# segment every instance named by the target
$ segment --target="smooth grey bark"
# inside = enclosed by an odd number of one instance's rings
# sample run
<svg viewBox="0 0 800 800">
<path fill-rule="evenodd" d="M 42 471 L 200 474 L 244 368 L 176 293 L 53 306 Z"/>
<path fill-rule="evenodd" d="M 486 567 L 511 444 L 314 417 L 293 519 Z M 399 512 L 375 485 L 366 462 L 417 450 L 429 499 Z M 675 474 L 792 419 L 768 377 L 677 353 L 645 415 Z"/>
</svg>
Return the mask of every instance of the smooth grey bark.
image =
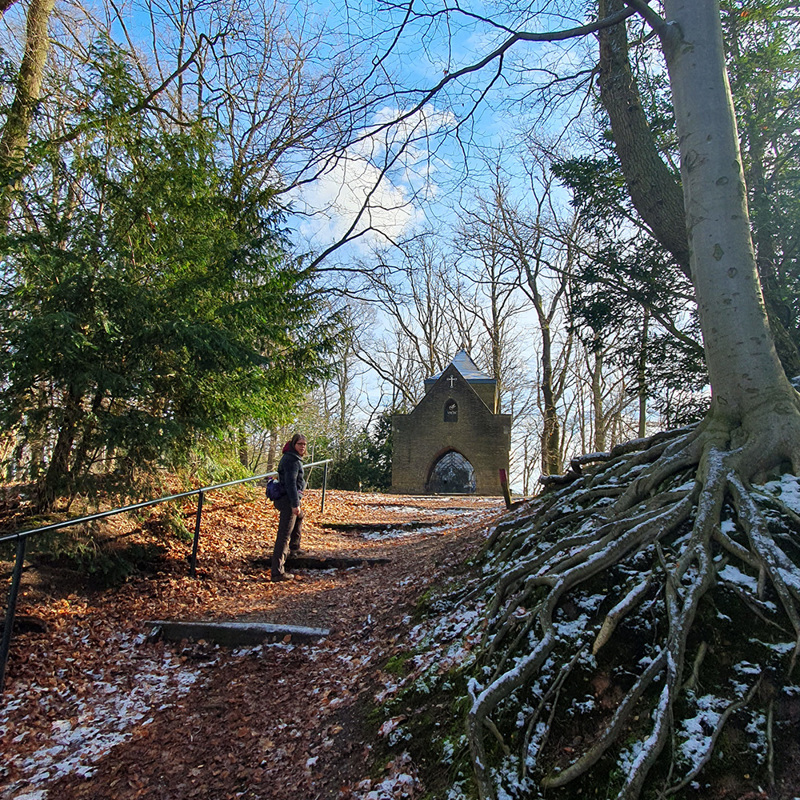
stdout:
<svg viewBox="0 0 800 800">
<path fill-rule="evenodd" d="M 690 256 L 681 186 L 658 152 L 630 65 L 626 25 L 622 23 L 599 30 L 599 74 L 600 100 L 609 117 L 617 153 L 631 200 L 639 215 L 659 243 L 673 255 L 677 264 L 686 274 L 690 275 Z M 781 361 L 792 375 L 800 373 L 800 352 L 783 322 L 777 287 L 766 246 L 759 264 L 759 277 L 765 288 L 764 297 L 771 329 Z M 625 5 L 624 0 L 598 0 L 599 18 L 617 14 Z"/>
<path fill-rule="evenodd" d="M 725 65 L 719 5 L 715 0 L 664 0 L 666 20 L 654 20 L 667 60 L 680 147 L 682 182 L 693 280 L 712 391 L 712 407 L 705 426 L 725 449 L 739 450 L 738 466 L 746 477 L 762 482 L 767 472 L 789 461 L 796 473 L 800 466 L 800 397 L 788 381 L 775 347 L 760 286 L 752 237 L 737 126 Z M 650 8 L 638 0 L 629 0 L 653 19 Z"/>
<path fill-rule="evenodd" d="M 713 0 L 665 0 L 667 24 L 660 29 L 668 65 L 680 145 L 682 181 L 692 273 L 698 303 L 707 361 L 716 407 L 743 414 L 755 408 L 776 392 L 786 392 L 789 385 L 777 356 L 770 332 L 756 268 L 736 121 L 726 73 L 718 4 Z"/>
</svg>

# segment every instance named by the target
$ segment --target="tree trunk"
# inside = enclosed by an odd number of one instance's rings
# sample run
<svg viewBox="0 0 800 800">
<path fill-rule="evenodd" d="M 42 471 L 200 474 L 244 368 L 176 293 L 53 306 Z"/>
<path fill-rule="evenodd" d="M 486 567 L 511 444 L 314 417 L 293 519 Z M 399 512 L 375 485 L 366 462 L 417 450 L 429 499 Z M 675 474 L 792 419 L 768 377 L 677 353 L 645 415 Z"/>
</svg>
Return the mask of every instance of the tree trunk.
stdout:
<svg viewBox="0 0 800 800">
<path fill-rule="evenodd" d="M 543 311 L 537 303 L 537 310 L 539 314 L 540 330 L 542 338 L 541 351 L 542 376 L 541 389 L 543 406 L 542 457 L 542 471 L 544 475 L 558 474 L 562 472 L 561 451 L 561 435 L 553 381 L 552 350 L 551 333 L 548 319 L 544 316 Z"/>
<path fill-rule="evenodd" d="M 341 462 L 345 460 L 345 450 L 347 435 L 348 414 L 347 401 L 347 393 L 350 382 L 349 357 L 350 351 L 349 344 L 341 354 L 341 361 L 337 369 L 338 374 L 337 389 L 337 459 Z"/>
<path fill-rule="evenodd" d="M 689 244 L 686 235 L 686 222 L 681 187 L 658 153 L 629 63 L 628 42 L 625 23 L 601 30 L 599 35 L 600 49 L 599 77 L 600 99 L 609 117 L 617 153 L 633 205 L 658 242 L 669 251 L 685 274 L 690 275 Z M 777 287 L 772 285 L 771 266 L 767 258 L 759 267 L 762 282 L 766 290 L 765 298 L 770 324 L 781 361 L 791 374 L 800 374 L 800 352 L 782 320 Z M 623 0 L 598 0 L 600 17 L 617 12 L 624 6 Z"/>
<path fill-rule="evenodd" d="M 591 384 L 594 432 L 593 448 L 595 452 L 602 452 L 606 451 L 607 416 L 604 410 L 602 380 L 604 361 L 602 352 L 599 348 L 594 354 L 594 367 L 591 373 Z"/>
<path fill-rule="evenodd" d="M 39 480 L 37 486 L 37 511 L 51 511 L 59 495 L 69 491 L 70 463 L 78 423 L 83 415 L 81 396 L 68 389 L 64 394 L 62 419 L 58 435 L 47 471 Z"/>
<path fill-rule="evenodd" d="M 267 453 L 266 467 L 266 471 L 269 472 L 273 471 L 276 467 L 276 463 L 278 459 L 279 442 L 278 441 L 279 433 L 276 427 L 270 431 L 269 440 L 269 445 Z"/>
<path fill-rule="evenodd" d="M 0 179 L 2 183 L 0 199 L 0 229 L 6 230 L 11 209 L 12 195 L 19 182 L 19 178 L 24 170 L 23 160 L 35 108 L 40 96 L 44 68 L 49 48 L 48 23 L 56 0 L 31 0 L 28 12 L 25 49 L 17 81 L 16 92 L 0 138 Z"/>
<path fill-rule="evenodd" d="M 646 436 L 647 414 L 647 363 L 649 320 L 649 311 L 645 307 L 644 312 L 641 344 L 637 367 L 637 390 L 639 411 L 638 412 L 638 438 L 643 438 Z"/>
<path fill-rule="evenodd" d="M 241 424 L 237 432 L 237 446 L 239 463 L 244 467 L 248 468 L 250 463 L 249 454 L 249 450 L 247 433 L 244 424 Z"/>
<path fill-rule="evenodd" d="M 97 454 L 97 445 L 95 441 L 97 425 L 97 416 L 102 406 L 106 394 L 101 390 L 97 390 L 92 400 L 90 414 L 83 415 L 83 424 L 80 433 L 76 427 L 75 436 L 76 444 L 70 470 L 70 475 L 73 492 L 79 486 L 84 474 L 89 472 Z M 90 448 L 95 449 L 90 457 Z"/>
<path fill-rule="evenodd" d="M 609 117 L 617 153 L 633 205 L 658 242 L 672 254 L 680 268 L 688 275 L 690 258 L 686 234 L 682 193 L 679 184 L 659 154 L 630 68 L 626 27 L 624 23 L 602 30 L 599 35 L 600 51 L 599 77 L 600 99 Z M 621 10 L 624 5 L 623 0 L 599 0 L 599 17 L 606 17 Z"/>
<path fill-rule="evenodd" d="M 711 0 L 664 0 L 668 23 L 660 28 L 669 73 L 680 145 L 682 180 L 692 272 L 713 396 L 712 412 L 736 423 L 757 409 L 779 405 L 797 407 L 797 396 L 784 374 L 773 343 L 757 274 L 736 121 L 726 72 L 718 2 Z"/>
</svg>

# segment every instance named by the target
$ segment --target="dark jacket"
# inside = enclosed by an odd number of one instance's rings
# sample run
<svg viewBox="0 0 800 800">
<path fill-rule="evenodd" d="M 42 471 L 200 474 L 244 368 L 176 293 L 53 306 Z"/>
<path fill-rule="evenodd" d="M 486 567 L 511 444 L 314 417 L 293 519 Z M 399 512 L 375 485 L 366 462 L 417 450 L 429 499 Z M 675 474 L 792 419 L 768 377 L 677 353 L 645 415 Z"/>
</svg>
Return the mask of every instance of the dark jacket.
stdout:
<svg viewBox="0 0 800 800">
<path fill-rule="evenodd" d="M 288 499 L 292 508 L 299 507 L 305 485 L 303 465 L 301 457 L 292 449 L 284 453 L 278 465 L 278 475 L 279 481 L 284 488 Z"/>
</svg>

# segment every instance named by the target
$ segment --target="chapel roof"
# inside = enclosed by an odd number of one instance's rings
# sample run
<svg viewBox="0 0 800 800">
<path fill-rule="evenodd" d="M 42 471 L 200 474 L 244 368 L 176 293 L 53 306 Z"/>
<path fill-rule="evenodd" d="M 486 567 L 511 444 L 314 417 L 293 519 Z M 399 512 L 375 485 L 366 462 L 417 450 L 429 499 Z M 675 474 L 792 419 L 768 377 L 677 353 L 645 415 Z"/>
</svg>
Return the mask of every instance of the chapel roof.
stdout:
<svg viewBox="0 0 800 800">
<path fill-rule="evenodd" d="M 449 366 L 454 366 L 467 382 L 477 384 L 496 383 L 495 379 L 480 370 L 465 350 L 461 349 L 457 353 L 448 366 L 442 371 L 426 379 L 425 382 L 426 387 L 429 387 L 439 379 Z"/>
</svg>

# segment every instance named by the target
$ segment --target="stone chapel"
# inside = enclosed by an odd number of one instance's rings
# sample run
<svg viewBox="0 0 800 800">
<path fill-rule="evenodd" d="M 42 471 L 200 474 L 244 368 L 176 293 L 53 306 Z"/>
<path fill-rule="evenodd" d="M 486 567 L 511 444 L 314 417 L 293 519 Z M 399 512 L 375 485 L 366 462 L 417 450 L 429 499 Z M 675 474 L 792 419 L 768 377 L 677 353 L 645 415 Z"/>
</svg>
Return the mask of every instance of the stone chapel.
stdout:
<svg viewBox="0 0 800 800">
<path fill-rule="evenodd" d="M 456 494 L 501 495 L 499 469 L 508 471 L 511 434 L 511 415 L 499 413 L 499 399 L 496 380 L 480 371 L 465 350 L 460 350 L 446 369 L 425 380 L 426 395 L 409 414 L 392 415 L 393 451 L 391 492 L 402 494 Z"/>
</svg>

